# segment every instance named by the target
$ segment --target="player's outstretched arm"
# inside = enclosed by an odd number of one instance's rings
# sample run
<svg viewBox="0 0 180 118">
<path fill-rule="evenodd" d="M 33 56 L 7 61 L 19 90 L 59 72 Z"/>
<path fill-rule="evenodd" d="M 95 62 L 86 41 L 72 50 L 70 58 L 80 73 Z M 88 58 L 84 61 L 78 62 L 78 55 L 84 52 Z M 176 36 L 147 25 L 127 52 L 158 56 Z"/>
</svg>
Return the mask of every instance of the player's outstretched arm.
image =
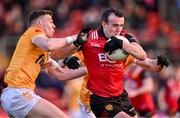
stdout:
<svg viewBox="0 0 180 118">
<path fill-rule="evenodd" d="M 164 67 L 168 67 L 170 62 L 169 61 L 167 57 L 160 55 L 156 57 L 158 58 L 157 59 L 153 59 L 147 58 L 143 61 L 139 60 L 135 60 L 135 64 L 136 64 L 145 68 L 149 70 L 157 72 L 161 71 Z"/>
<path fill-rule="evenodd" d="M 51 52 L 51 56 L 52 58 L 57 60 L 62 59 L 67 56 L 71 55 L 78 51 L 78 47 L 74 46 L 74 44 L 71 44 L 55 51 L 53 51 Z"/>
<path fill-rule="evenodd" d="M 52 51 L 61 49 L 73 43 L 74 39 L 75 41 L 77 37 L 77 35 L 70 36 L 62 38 L 47 38 L 46 36 L 42 35 L 37 35 L 37 36 L 33 38 L 32 43 L 35 44 L 35 45 L 43 50 L 48 51 Z"/>
<path fill-rule="evenodd" d="M 58 79 L 61 80 L 70 80 L 78 78 L 86 75 L 87 74 L 87 70 L 86 67 L 81 67 L 77 69 L 62 68 L 63 70 L 63 72 L 58 71 L 58 70 L 50 68 L 48 69 L 48 73 L 52 75 Z"/>
<path fill-rule="evenodd" d="M 53 57 L 55 59 L 61 59 L 67 56 L 71 55 L 76 52 L 77 52 L 80 47 L 87 42 L 89 34 L 87 33 L 89 33 L 91 29 L 90 27 L 86 27 L 82 29 L 78 34 L 74 40 L 73 43 L 69 44 L 69 45 L 57 50 L 52 52 L 51 57 Z M 72 37 L 67 37 L 70 38 Z"/>
<path fill-rule="evenodd" d="M 63 60 L 58 63 L 55 61 L 51 59 L 50 58 L 46 65 L 47 69 L 48 69 L 48 73 L 52 75 L 58 79 L 61 80 L 70 80 L 78 78 L 83 76 L 87 74 L 87 70 L 86 67 L 78 67 L 80 66 L 79 59 L 77 57 L 73 56 L 68 56 L 70 57 L 67 57 Z M 66 67 L 64 67 L 64 68 L 59 65 L 63 65 L 63 63 Z M 69 68 L 66 68 L 67 66 Z"/>
</svg>

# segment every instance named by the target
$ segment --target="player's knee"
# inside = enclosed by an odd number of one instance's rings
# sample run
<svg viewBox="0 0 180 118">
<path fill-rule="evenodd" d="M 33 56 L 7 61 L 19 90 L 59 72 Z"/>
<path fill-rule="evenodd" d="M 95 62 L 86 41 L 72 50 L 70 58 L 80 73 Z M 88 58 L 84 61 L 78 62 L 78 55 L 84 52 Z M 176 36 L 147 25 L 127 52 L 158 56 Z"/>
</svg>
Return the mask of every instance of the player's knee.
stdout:
<svg viewBox="0 0 180 118">
<path fill-rule="evenodd" d="M 137 118 L 137 115 L 131 116 L 126 113 L 122 111 L 120 112 L 117 114 L 116 114 L 114 118 Z"/>
</svg>

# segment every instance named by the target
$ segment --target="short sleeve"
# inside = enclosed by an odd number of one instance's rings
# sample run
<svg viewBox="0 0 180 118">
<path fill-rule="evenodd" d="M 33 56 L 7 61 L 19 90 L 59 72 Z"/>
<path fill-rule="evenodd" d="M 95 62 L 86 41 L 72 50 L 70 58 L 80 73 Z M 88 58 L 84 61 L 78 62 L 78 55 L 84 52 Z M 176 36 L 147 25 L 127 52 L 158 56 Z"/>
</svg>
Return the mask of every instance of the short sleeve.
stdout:
<svg viewBox="0 0 180 118">
<path fill-rule="evenodd" d="M 28 31 L 27 31 L 25 35 L 31 40 L 31 43 L 34 38 L 35 37 L 39 35 L 41 35 L 45 36 L 45 34 L 42 29 L 41 29 L 37 27 L 31 27 L 31 29 L 30 27 Z"/>
<path fill-rule="evenodd" d="M 133 36 L 127 33 L 125 36 L 131 44 L 132 41 L 133 42 L 137 42 Z"/>
</svg>

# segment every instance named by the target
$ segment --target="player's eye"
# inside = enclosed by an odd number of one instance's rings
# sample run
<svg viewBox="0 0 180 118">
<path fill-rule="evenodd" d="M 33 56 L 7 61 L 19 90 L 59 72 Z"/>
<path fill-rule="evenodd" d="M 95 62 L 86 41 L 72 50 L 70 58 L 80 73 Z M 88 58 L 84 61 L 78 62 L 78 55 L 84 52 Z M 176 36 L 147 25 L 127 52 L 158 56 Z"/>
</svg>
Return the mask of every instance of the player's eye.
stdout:
<svg viewBox="0 0 180 118">
<path fill-rule="evenodd" d="M 119 25 L 120 24 L 114 24 L 111 26 L 116 27 L 123 27 L 123 24 Z"/>
</svg>

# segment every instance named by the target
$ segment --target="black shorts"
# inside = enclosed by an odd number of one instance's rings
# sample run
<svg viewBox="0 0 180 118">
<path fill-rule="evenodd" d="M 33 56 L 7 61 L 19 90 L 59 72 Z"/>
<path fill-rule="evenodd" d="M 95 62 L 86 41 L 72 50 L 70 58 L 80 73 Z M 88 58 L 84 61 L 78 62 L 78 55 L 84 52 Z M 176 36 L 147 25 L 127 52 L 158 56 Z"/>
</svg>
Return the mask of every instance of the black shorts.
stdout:
<svg viewBox="0 0 180 118">
<path fill-rule="evenodd" d="M 132 117 L 136 115 L 136 112 L 134 108 L 130 102 L 128 98 L 128 95 L 126 91 L 124 91 L 120 96 L 107 98 L 98 96 L 94 94 L 90 95 L 90 105 L 92 110 L 96 117 L 113 117 L 120 112 L 123 111 L 128 114 L 128 115 Z"/>
<path fill-rule="evenodd" d="M 145 110 L 143 111 L 137 111 L 140 117 L 150 118 L 155 114 L 154 111 L 149 110 Z"/>
</svg>

